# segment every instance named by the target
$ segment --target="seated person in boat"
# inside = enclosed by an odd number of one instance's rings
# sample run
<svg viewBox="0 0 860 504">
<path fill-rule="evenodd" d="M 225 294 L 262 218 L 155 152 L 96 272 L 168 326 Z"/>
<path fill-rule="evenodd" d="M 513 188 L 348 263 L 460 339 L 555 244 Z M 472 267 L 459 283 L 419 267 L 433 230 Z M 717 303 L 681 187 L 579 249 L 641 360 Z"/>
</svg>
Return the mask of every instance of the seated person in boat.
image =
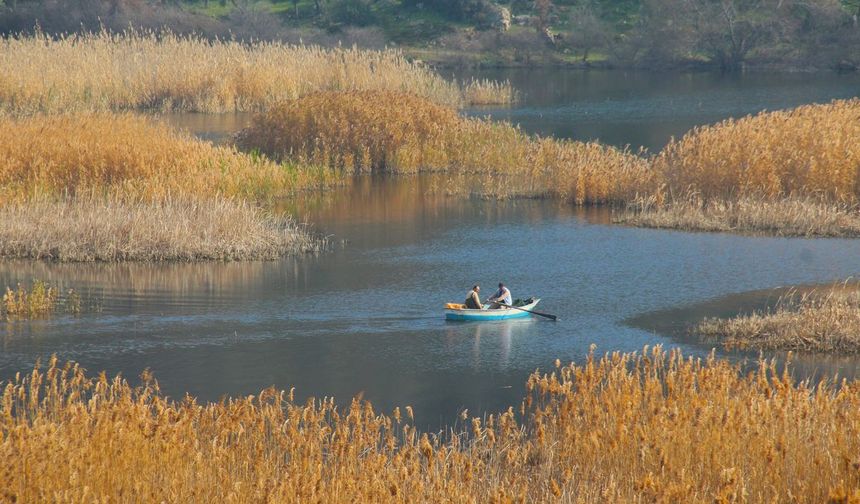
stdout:
<svg viewBox="0 0 860 504">
<path fill-rule="evenodd" d="M 469 292 L 466 299 L 465 304 L 467 308 L 472 309 L 482 309 L 482 306 L 479 293 L 480 293 L 480 287 L 476 284 Z"/>
<path fill-rule="evenodd" d="M 488 302 L 492 302 L 491 309 L 496 309 L 501 308 L 502 304 L 510 306 L 512 303 L 512 298 L 511 293 L 507 287 L 501 282 L 497 285 L 499 285 L 499 289 L 493 296 L 488 299 Z"/>
</svg>

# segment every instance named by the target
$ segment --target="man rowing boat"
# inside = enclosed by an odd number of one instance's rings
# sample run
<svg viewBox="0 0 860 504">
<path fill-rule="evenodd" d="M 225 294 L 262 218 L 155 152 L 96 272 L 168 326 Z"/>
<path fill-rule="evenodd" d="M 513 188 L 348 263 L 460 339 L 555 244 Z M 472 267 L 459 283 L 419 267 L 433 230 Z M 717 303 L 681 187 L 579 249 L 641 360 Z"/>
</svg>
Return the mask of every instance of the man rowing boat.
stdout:
<svg viewBox="0 0 860 504">
<path fill-rule="evenodd" d="M 507 287 L 501 282 L 498 285 L 499 289 L 493 296 L 488 299 L 488 302 L 494 303 L 489 307 L 492 309 L 496 309 L 500 308 L 503 304 L 508 306 L 512 305 L 512 298 L 511 293 Z"/>
</svg>

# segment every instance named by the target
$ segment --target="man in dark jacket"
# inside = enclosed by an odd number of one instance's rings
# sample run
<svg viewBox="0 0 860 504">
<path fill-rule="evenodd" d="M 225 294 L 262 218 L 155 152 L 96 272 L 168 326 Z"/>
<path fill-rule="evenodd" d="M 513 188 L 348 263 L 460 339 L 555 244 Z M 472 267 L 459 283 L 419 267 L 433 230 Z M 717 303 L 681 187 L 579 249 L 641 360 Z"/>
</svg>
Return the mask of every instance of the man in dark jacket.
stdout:
<svg viewBox="0 0 860 504">
<path fill-rule="evenodd" d="M 480 298 L 480 287 L 476 283 L 467 295 L 467 298 L 465 302 L 466 307 L 470 309 L 482 309 L 482 306 Z"/>
</svg>

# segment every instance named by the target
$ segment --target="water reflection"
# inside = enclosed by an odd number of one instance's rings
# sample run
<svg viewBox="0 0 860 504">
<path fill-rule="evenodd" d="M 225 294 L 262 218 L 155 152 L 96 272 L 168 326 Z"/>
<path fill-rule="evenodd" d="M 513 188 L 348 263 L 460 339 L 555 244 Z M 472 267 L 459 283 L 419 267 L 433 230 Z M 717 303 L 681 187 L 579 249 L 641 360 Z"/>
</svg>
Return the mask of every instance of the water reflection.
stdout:
<svg viewBox="0 0 860 504">
<path fill-rule="evenodd" d="M 516 353 L 514 346 L 516 340 L 518 346 L 524 344 L 521 338 L 527 338 L 532 324 L 536 321 L 528 319 L 480 322 L 448 321 L 446 329 L 446 339 L 449 347 L 456 346 L 464 337 L 472 340 L 471 355 L 471 367 L 476 371 L 488 366 L 501 370 L 507 369 L 511 366 L 512 352 Z"/>
</svg>

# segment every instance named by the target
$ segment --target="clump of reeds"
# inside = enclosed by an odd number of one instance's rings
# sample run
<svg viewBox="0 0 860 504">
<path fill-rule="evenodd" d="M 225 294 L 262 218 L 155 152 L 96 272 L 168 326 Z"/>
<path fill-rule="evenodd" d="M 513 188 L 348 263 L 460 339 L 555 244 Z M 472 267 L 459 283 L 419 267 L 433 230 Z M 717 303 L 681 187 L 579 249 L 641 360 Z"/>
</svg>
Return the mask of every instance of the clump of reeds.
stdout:
<svg viewBox="0 0 860 504">
<path fill-rule="evenodd" d="M 477 106 L 490 105 L 509 105 L 515 103 L 518 99 L 517 93 L 509 81 L 500 82 L 487 79 L 473 79 L 463 85 L 463 92 L 464 102 L 469 105 Z"/>
<path fill-rule="evenodd" d="M 97 197 L 58 200 L 45 198 L 0 206 L 0 257 L 60 261 L 167 261 L 272 259 L 285 255 L 319 251 L 325 247 L 325 241 L 310 234 L 287 217 L 273 215 L 250 203 L 221 198 L 205 199 L 174 198 L 156 201 L 131 202 L 126 200 Z"/>
<path fill-rule="evenodd" d="M 356 92 L 321 92 L 278 105 L 256 117 L 250 126 L 237 136 L 236 143 L 243 150 L 257 149 L 276 159 L 323 166 L 350 173 L 377 172 L 392 173 L 445 172 L 463 182 L 460 186 L 449 185 L 449 190 L 500 197 L 521 196 L 551 196 L 580 203 L 599 203 L 625 201 L 653 185 L 645 159 L 621 150 L 599 144 L 557 140 L 529 136 L 510 124 L 460 117 L 454 110 L 407 93 L 368 91 Z"/>
<path fill-rule="evenodd" d="M 149 501 L 204 501 L 513 502 L 617 502 L 826 502 L 845 502 L 857 486 L 860 445 L 860 387 L 849 381 L 836 389 L 825 383 L 794 382 L 788 372 L 779 373 L 774 362 L 762 360 L 756 370 L 746 373 L 722 360 L 685 358 L 678 352 L 645 349 L 642 354 L 612 354 L 557 368 L 547 374 L 534 373 L 527 381 L 527 397 L 519 408 L 481 418 L 466 418 L 463 426 L 438 434 L 423 433 L 415 428 L 412 407 L 385 415 L 358 398 L 342 409 L 331 398 L 294 403 L 293 392 L 268 389 L 256 395 L 202 404 L 191 398 L 176 402 L 164 396 L 148 372 L 136 388 L 120 377 L 89 378 L 78 365 L 51 363 L 3 385 L 0 409 L 0 498 L 13 502 L 41 502 L 61 495 L 70 501 L 122 500 L 129 495 Z"/>
<path fill-rule="evenodd" d="M 2 311 L 6 317 L 23 317 L 27 318 L 47 314 L 53 311 L 57 300 L 58 294 L 57 289 L 40 280 L 34 280 L 30 289 L 20 284 L 14 290 L 7 286 L 6 291 L 2 298 Z"/>
<path fill-rule="evenodd" d="M 721 342 L 728 348 L 743 348 L 776 349 L 819 352 L 860 353 L 860 291 L 844 283 L 824 291 L 816 290 L 802 293 L 792 292 L 779 298 L 774 306 L 766 310 L 724 319 L 710 318 L 703 321 L 694 328 L 694 332 L 704 338 Z"/>
<path fill-rule="evenodd" d="M 339 183 L 331 171 L 276 163 L 261 156 L 241 153 L 230 147 L 215 146 L 178 132 L 163 124 L 141 116 L 81 113 L 56 116 L 40 116 L 17 119 L 0 117 L 0 204 L 39 196 L 96 193 L 150 200 L 180 195 L 192 195 L 196 197 L 230 196 L 257 199 L 288 195 L 304 189 Z"/>
<path fill-rule="evenodd" d="M 640 197 L 627 204 L 625 209 L 613 215 L 613 222 L 633 226 L 693 231 L 726 232 L 761 235 L 814 237 L 860 237 L 860 212 L 855 204 L 843 202 L 829 202 L 814 198 L 791 197 L 777 200 L 761 197 L 745 196 L 735 199 L 704 199 L 692 193 L 685 198 L 675 198 L 661 204 L 653 197 Z"/>
<path fill-rule="evenodd" d="M 275 42 L 257 42 L 249 44 L 225 40 L 208 40 L 194 36 L 130 31 L 122 34 L 97 33 L 54 37 L 46 35 L 3 37 L 0 45 L 0 109 L 14 114 L 51 113 L 72 111 L 141 110 L 216 112 L 263 110 L 276 103 L 322 90 L 396 90 L 407 91 L 442 104 L 457 106 L 463 103 L 463 93 L 457 85 L 444 79 L 428 67 L 408 60 L 397 50 L 372 51 L 349 48 L 324 49 L 316 46 L 296 46 Z M 466 94 L 490 101 L 495 96 L 507 103 L 510 99 L 509 86 L 486 82 L 467 87 Z"/>
<path fill-rule="evenodd" d="M 790 196 L 813 197 L 836 201 L 856 202 L 860 194 L 860 108 L 860 99 L 834 101 L 828 104 L 807 105 L 788 110 L 761 113 L 739 119 L 729 119 L 714 125 L 694 128 L 680 139 L 670 142 L 654 160 L 654 167 L 667 192 L 677 194 L 683 199 L 689 191 L 708 199 L 733 199 L 749 195 L 761 198 L 780 199 Z"/>
<path fill-rule="evenodd" d="M 22 319 L 34 318 L 51 314 L 62 308 L 67 312 L 76 314 L 81 312 L 81 296 L 73 289 L 69 289 L 64 296 L 60 295 L 59 289 L 42 280 L 34 279 L 30 288 L 19 283 L 15 289 L 7 286 L 0 305 L 0 318 L 11 319 Z"/>
</svg>

